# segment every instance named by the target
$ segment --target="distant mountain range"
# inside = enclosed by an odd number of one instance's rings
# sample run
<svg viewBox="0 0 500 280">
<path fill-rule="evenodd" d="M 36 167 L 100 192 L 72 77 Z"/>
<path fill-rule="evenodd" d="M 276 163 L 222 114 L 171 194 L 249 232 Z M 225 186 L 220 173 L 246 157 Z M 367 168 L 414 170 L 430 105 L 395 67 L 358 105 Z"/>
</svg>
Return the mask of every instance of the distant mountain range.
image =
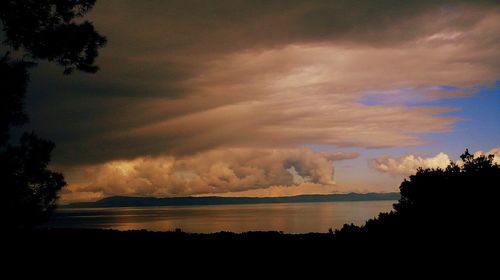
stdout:
<svg viewBox="0 0 500 280">
<path fill-rule="evenodd" d="M 173 197 L 167 198 L 145 197 L 137 197 L 115 196 L 106 198 L 93 202 L 88 202 L 72 203 L 61 207 L 67 208 L 84 208 L 107 207 L 141 207 L 164 206 L 184 206 L 207 205 L 251 204 L 274 203 L 296 203 L 319 202 L 348 201 L 370 201 L 393 200 L 397 200 L 401 197 L 399 193 L 367 193 L 363 194 L 359 193 L 319 195 L 304 195 L 285 197 L 219 197 L 215 196 L 205 197 Z"/>
</svg>

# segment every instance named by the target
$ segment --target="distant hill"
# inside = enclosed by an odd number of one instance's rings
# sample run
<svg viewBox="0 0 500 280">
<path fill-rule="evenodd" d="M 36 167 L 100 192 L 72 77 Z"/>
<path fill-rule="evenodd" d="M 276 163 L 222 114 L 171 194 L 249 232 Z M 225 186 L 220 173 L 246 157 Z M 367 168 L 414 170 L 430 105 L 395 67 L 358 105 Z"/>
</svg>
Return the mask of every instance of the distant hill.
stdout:
<svg viewBox="0 0 500 280">
<path fill-rule="evenodd" d="M 167 198 L 145 197 L 137 197 L 115 196 L 102 199 L 95 202 L 88 202 L 74 203 L 62 206 L 65 208 L 83 208 L 106 207 L 137 207 L 160 206 L 183 206 L 206 205 L 252 204 L 273 203 L 296 203 L 319 202 L 346 201 L 369 201 L 392 200 L 397 200 L 401 197 L 399 193 L 367 193 L 363 194 L 357 193 L 340 194 L 318 195 L 304 195 L 285 197 L 219 197 L 215 196 L 205 197 L 173 197 Z"/>
</svg>

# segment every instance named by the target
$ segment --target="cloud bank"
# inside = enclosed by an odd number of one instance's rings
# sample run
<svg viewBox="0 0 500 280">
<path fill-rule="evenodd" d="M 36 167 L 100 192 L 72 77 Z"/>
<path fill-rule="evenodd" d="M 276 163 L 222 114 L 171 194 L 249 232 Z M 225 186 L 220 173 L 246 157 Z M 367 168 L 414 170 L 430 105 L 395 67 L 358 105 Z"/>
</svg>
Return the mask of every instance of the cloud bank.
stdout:
<svg viewBox="0 0 500 280">
<path fill-rule="evenodd" d="M 111 195 L 148 196 L 180 196 L 237 192 L 273 187 L 275 191 L 289 187 L 299 188 L 310 187 L 320 190 L 322 186 L 334 186 L 332 161 L 336 159 L 353 158 L 352 154 L 343 155 L 338 153 L 315 152 L 309 149 L 248 149 L 234 148 L 232 149 L 218 149 L 185 157 L 162 156 L 158 157 L 142 157 L 131 160 L 119 160 L 86 167 L 82 183 L 70 184 L 63 195 L 64 200 L 95 199 Z"/>
</svg>

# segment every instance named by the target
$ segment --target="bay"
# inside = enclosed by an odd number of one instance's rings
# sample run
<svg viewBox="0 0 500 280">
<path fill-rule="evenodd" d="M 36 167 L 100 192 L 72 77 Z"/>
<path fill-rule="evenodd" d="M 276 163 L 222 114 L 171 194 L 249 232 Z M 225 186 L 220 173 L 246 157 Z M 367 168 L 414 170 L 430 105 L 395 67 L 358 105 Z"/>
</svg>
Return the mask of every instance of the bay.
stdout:
<svg viewBox="0 0 500 280">
<path fill-rule="evenodd" d="M 337 229 L 341 228 L 343 224 L 350 223 L 361 225 L 369 219 L 375 217 L 382 212 L 389 212 L 392 208 L 393 201 L 345 201 L 302 203 L 278 203 L 231 205 L 183 206 L 92 208 L 62 208 L 57 210 L 46 226 L 52 228 L 89 228 L 127 230 L 171 231 L 178 229 L 187 232 L 209 233 L 224 231 L 238 232 L 257 231 L 282 231 L 288 233 L 328 232 L 328 228 Z"/>
</svg>

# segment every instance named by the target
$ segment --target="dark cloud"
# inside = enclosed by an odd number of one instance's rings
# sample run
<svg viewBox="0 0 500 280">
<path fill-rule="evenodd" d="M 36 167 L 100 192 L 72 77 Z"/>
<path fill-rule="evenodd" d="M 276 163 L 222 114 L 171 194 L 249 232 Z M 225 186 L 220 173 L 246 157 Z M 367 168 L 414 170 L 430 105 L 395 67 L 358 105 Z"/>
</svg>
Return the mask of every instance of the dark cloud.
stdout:
<svg viewBox="0 0 500 280">
<path fill-rule="evenodd" d="M 413 102 L 459 97 L 471 93 L 476 86 L 489 84 L 498 80 L 500 39 L 499 6 L 496 1 L 294 1 L 248 1 L 238 0 L 216 1 L 147 1 L 99 0 L 90 16 L 97 29 L 108 38 L 108 45 L 101 51 L 97 63 L 101 69 L 96 75 L 75 74 L 63 78 L 60 68 L 42 63 L 34 70 L 27 101 L 31 122 L 29 127 L 57 144 L 54 161 L 58 165 L 97 165 L 116 160 L 133 160 L 147 156 L 192 156 L 218 149 L 288 149 L 310 144 L 322 144 L 336 147 L 360 147 L 371 148 L 408 146 L 426 144 L 425 133 L 450 131 L 457 120 L 442 114 L 457 108 L 407 106 Z M 308 177 L 312 171 L 293 164 L 297 176 Z M 441 90 L 442 85 L 457 86 L 457 91 Z M 342 154 L 336 159 L 356 157 Z M 366 102 L 366 95 L 378 102 Z M 336 155 L 328 155 L 328 159 L 335 160 Z"/>
<path fill-rule="evenodd" d="M 171 51 L 198 55 L 201 53 L 224 52 L 259 47 L 274 47 L 287 44 L 337 40 L 375 44 L 393 43 L 431 34 L 450 27 L 461 28 L 472 25 L 483 17 L 483 9 L 496 4 L 495 1 L 436 1 L 429 0 L 413 1 L 384 0 L 380 1 L 355 0 L 349 1 L 295 1 L 291 0 L 255 1 L 240 0 L 202 1 L 98 1 L 94 16 L 96 21 L 114 43 L 125 47 L 132 52 L 139 51 L 143 54 Z M 124 26 L 125 32 L 118 30 L 115 26 Z M 422 24 L 427 20 L 432 20 L 432 24 Z"/>
</svg>

